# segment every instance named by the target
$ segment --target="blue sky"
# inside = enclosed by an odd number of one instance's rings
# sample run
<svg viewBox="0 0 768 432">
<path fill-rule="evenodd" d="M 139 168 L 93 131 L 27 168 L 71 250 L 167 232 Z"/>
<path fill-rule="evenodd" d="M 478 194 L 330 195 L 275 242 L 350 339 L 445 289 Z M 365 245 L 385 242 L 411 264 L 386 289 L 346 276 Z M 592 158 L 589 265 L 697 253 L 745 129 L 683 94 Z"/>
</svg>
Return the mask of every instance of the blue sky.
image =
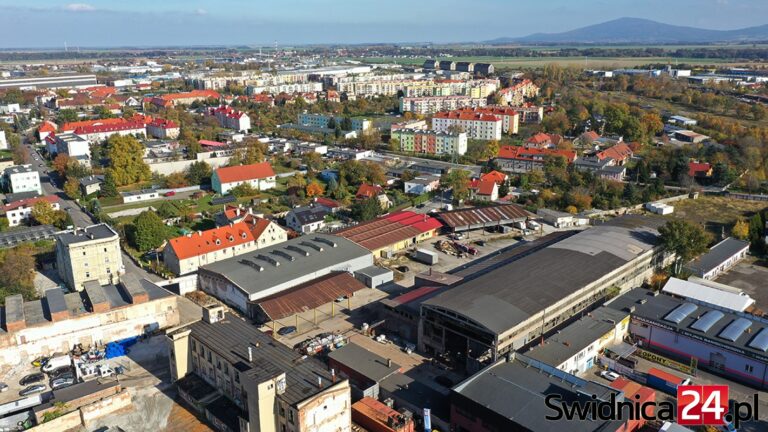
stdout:
<svg viewBox="0 0 768 432">
<path fill-rule="evenodd" d="M 410 42 L 430 41 L 435 42 L 481 41 L 506 36 L 521 36 L 538 32 L 559 32 L 625 16 L 652 19 L 667 23 L 717 29 L 729 29 L 768 24 L 768 0 L 217 0 L 76 0 L 71 2 L 46 0 L 0 0 L 0 47 L 61 47 L 66 40 L 69 46 L 135 46 L 235 44 L 272 45 L 275 40 L 281 45 L 323 43 Z"/>
</svg>

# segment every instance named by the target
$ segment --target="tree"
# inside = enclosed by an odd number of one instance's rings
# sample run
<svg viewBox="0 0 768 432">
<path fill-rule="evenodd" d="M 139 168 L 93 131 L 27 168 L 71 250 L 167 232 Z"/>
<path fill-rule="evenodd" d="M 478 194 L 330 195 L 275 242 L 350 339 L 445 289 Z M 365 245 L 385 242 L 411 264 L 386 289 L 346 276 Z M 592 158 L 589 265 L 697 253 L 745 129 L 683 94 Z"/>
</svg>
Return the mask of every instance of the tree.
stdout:
<svg viewBox="0 0 768 432">
<path fill-rule="evenodd" d="M 65 176 L 67 169 L 70 159 L 68 155 L 64 153 L 61 153 L 56 156 L 52 163 L 54 170 L 61 176 Z"/>
<path fill-rule="evenodd" d="M 79 180 L 77 177 L 68 177 L 68 178 L 64 185 L 63 189 L 66 194 L 72 199 L 78 199 L 82 197 Z"/>
<path fill-rule="evenodd" d="M 506 179 L 505 181 L 503 181 L 499 187 L 498 191 L 499 197 L 505 197 L 509 194 L 510 190 L 509 183 Z"/>
<path fill-rule="evenodd" d="M 452 194 L 454 202 L 459 202 L 468 198 L 469 196 L 469 172 L 461 169 L 454 169 L 447 174 L 441 177 L 440 183 L 442 188 L 452 190 Z"/>
<path fill-rule="evenodd" d="M 251 184 L 246 182 L 239 185 L 231 189 L 230 193 L 236 197 L 247 197 L 256 195 L 258 192 Z"/>
<path fill-rule="evenodd" d="M 353 219 L 362 222 L 371 220 L 377 217 L 382 211 L 381 205 L 377 197 L 374 197 L 358 201 L 350 208 Z"/>
<path fill-rule="evenodd" d="M 172 189 L 185 187 L 189 185 L 188 181 L 184 173 L 180 172 L 174 172 L 165 177 L 165 186 Z"/>
<path fill-rule="evenodd" d="M 286 184 L 287 188 L 293 188 L 304 189 L 307 185 L 306 178 L 303 174 L 297 173 L 289 178 Z"/>
<path fill-rule="evenodd" d="M 9 227 L 9 223 L 8 219 L 4 217 L 5 218 L 0 218 L 0 232 L 6 231 Z"/>
<path fill-rule="evenodd" d="M 192 163 L 188 168 L 186 175 L 187 179 L 191 185 L 199 185 L 205 182 L 209 181 L 212 174 L 212 170 L 209 164 L 204 161 L 200 161 Z"/>
<path fill-rule="evenodd" d="M 682 265 L 688 262 L 697 256 L 705 252 L 711 239 L 708 233 L 699 225 L 683 220 L 670 220 L 664 225 L 659 228 L 661 244 L 665 251 L 676 255 L 676 260 L 674 266 L 674 274 L 679 274 L 682 269 Z"/>
<path fill-rule="evenodd" d="M 114 176 L 116 185 L 121 186 L 148 180 L 151 178 L 151 172 L 149 166 L 143 161 L 144 147 L 137 139 L 131 136 L 112 135 L 107 142 L 107 153 Z"/>
<path fill-rule="evenodd" d="M 344 117 L 341 122 L 340 125 L 341 129 L 345 131 L 351 131 L 353 127 L 352 126 L 352 122 L 350 118 L 348 117 Z"/>
<path fill-rule="evenodd" d="M 334 117 L 330 117 L 327 124 L 327 128 L 330 129 L 336 129 L 337 125 L 336 121 Z"/>
<path fill-rule="evenodd" d="M 747 222 L 740 218 L 731 229 L 731 235 L 737 238 L 742 240 L 746 240 L 749 236 L 750 226 Z"/>
<path fill-rule="evenodd" d="M 104 176 L 104 181 L 100 188 L 100 195 L 104 197 L 113 197 L 118 195 L 117 186 L 115 180 L 114 171 L 111 169 L 106 169 Z"/>
<path fill-rule="evenodd" d="M 322 196 L 324 192 L 324 189 L 322 185 L 321 185 L 316 181 L 312 181 L 306 188 L 306 196 L 309 197 Z"/>
<path fill-rule="evenodd" d="M 766 252 L 766 244 L 763 231 L 765 224 L 759 212 L 750 219 L 749 226 L 749 240 L 751 244 L 751 252 L 760 256 Z"/>
<path fill-rule="evenodd" d="M 322 158 L 320 154 L 315 152 L 307 152 L 302 157 L 302 162 L 307 166 L 309 170 L 314 171 L 319 171 L 323 166 L 323 162 Z"/>
<path fill-rule="evenodd" d="M 137 216 L 131 229 L 127 230 L 129 234 L 128 238 L 132 245 L 141 252 L 147 251 L 159 247 L 166 238 L 166 227 L 161 219 L 155 212 L 149 211 L 145 211 Z"/>
<path fill-rule="evenodd" d="M 417 171 L 411 170 L 407 170 L 406 168 L 401 175 L 401 181 L 406 182 L 410 181 L 414 179 L 419 175 Z"/>
<path fill-rule="evenodd" d="M 59 125 L 63 125 L 64 123 L 73 122 L 78 120 L 78 114 L 76 110 L 70 109 L 61 109 L 57 114 L 56 121 Z"/>
<path fill-rule="evenodd" d="M 40 200 L 33 205 L 31 214 L 33 218 L 38 224 L 45 225 L 53 225 L 61 217 L 56 212 L 56 211 L 53 207 L 49 202 L 44 200 Z"/>
<path fill-rule="evenodd" d="M 400 140 L 396 138 L 390 138 L 390 140 L 388 144 L 388 147 L 389 151 L 396 152 L 401 150 L 400 145 Z"/>
<path fill-rule="evenodd" d="M 6 296 L 17 294 L 21 294 L 25 300 L 32 300 L 37 297 L 34 285 L 35 269 L 35 260 L 33 248 L 27 244 L 24 244 L 8 250 L 0 251 L 0 300 L 4 300 Z"/>
<path fill-rule="evenodd" d="M 176 206 L 173 201 L 164 201 L 157 210 L 158 215 L 163 218 L 168 218 L 175 217 L 179 215 L 179 210 Z"/>
</svg>

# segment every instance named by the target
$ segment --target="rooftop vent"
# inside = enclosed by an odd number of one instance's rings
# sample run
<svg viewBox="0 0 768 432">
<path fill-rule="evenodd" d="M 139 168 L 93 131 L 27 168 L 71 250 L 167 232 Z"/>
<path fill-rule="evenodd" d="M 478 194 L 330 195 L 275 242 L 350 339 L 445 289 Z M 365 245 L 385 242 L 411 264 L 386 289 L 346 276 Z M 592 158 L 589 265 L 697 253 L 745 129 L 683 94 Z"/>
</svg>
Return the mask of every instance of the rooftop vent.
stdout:
<svg viewBox="0 0 768 432">
<path fill-rule="evenodd" d="M 262 260 L 270 263 L 276 267 L 280 265 L 280 262 L 278 261 L 274 258 L 263 254 L 256 255 L 256 259 Z"/>
<path fill-rule="evenodd" d="M 337 243 L 329 239 L 321 237 L 316 237 L 312 240 L 316 242 L 324 243 L 334 248 L 338 247 L 337 246 Z"/>
<path fill-rule="evenodd" d="M 246 265 L 254 269 L 259 272 L 261 272 L 265 269 L 261 266 L 252 261 L 245 259 L 243 259 L 238 262 L 245 265 Z"/>
<path fill-rule="evenodd" d="M 321 252 L 324 250 L 322 246 L 318 245 L 315 243 L 310 242 L 306 241 L 302 241 L 300 244 L 304 246 L 306 246 Z"/>
<path fill-rule="evenodd" d="M 294 245 L 290 245 L 286 246 L 286 249 L 296 252 L 304 256 L 309 256 L 309 253 L 305 250 L 298 247 Z"/>
<path fill-rule="evenodd" d="M 292 255 L 284 251 L 280 250 L 275 250 L 270 253 L 281 256 L 289 260 L 290 261 L 295 261 L 295 257 Z"/>
</svg>

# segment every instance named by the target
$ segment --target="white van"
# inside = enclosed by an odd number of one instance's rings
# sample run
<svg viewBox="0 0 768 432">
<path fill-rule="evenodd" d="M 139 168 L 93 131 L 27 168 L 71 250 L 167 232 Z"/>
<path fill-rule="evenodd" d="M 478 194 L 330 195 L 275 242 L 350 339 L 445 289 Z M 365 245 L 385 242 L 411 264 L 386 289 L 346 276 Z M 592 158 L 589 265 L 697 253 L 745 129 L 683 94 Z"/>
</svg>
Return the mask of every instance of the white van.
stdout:
<svg viewBox="0 0 768 432">
<path fill-rule="evenodd" d="M 47 373 L 60 368 L 67 367 L 71 366 L 72 362 L 69 355 L 62 355 L 64 356 L 59 356 L 51 358 L 42 368 L 42 371 Z"/>
</svg>

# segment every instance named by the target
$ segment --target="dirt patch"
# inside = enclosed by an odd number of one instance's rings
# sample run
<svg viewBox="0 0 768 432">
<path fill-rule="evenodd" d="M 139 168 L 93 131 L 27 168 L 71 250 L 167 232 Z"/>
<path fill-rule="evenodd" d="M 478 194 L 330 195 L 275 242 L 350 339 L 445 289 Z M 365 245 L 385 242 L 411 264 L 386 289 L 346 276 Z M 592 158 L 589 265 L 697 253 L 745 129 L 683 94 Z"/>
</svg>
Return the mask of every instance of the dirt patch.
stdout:
<svg viewBox="0 0 768 432">
<path fill-rule="evenodd" d="M 758 212 L 766 208 L 765 202 L 734 199 L 722 197 L 713 197 L 705 196 L 694 200 L 690 199 L 673 203 L 675 210 L 671 217 L 702 224 L 710 231 L 719 235 L 724 227 L 727 236 L 737 219 L 748 219 Z"/>
</svg>

